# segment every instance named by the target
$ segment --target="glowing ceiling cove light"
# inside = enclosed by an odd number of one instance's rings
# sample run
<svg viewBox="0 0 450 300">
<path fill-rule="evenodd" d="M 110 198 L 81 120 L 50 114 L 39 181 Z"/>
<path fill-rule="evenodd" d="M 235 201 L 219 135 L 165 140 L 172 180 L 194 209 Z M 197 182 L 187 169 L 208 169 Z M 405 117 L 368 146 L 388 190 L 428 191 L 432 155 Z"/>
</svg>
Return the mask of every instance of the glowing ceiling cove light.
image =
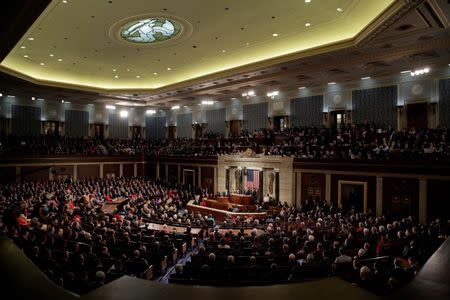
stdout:
<svg viewBox="0 0 450 300">
<path fill-rule="evenodd" d="M 127 118 L 128 116 L 128 111 L 126 110 L 121 110 L 119 114 L 120 117 L 123 118 Z"/>
<path fill-rule="evenodd" d="M 422 69 L 418 69 L 414 71 L 410 71 L 410 75 L 414 77 L 415 76 L 417 76 L 429 73 L 431 69 L 428 67 L 426 67 Z"/>
<path fill-rule="evenodd" d="M 247 98 L 248 99 L 251 97 L 255 96 L 255 92 L 251 90 L 250 91 L 242 93 L 242 96 Z"/>
<path fill-rule="evenodd" d="M 279 91 L 273 91 L 268 93 L 267 92 L 267 97 L 271 98 L 272 99 L 273 99 L 277 96 L 279 95 Z"/>
<path fill-rule="evenodd" d="M 106 105 L 105 108 L 108 109 L 114 110 L 117 108 L 113 105 Z"/>
<path fill-rule="evenodd" d="M 151 115 L 156 113 L 156 110 L 152 109 L 150 109 L 146 111 L 146 115 L 147 114 Z"/>
<path fill-rule="evenodd" d="M 180 109 L 180 106 L 179 105 L 175 105 L 171 107 L 172 110 L 176 110 Z"/>
<path fill-rule="evenodd" d="M 214 101 L 208 100 L 203 100 L 201 104 L 204 105 L 213 105 L 214 103 Z"/>
</svg>

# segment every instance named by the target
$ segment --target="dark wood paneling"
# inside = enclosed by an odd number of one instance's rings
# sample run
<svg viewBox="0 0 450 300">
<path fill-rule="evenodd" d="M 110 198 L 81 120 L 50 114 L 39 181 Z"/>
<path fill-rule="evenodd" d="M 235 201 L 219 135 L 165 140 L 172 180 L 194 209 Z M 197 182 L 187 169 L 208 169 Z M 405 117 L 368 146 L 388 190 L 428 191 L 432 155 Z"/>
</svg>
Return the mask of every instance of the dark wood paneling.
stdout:
<svg viewBox="0 0 450 300">
<path fill-rule="evenodd" d="M 201 183 L 200 181 L 201 188 L 208 189 L 209 192 L 213 192 L 215 183 L 214 180 L 214 168 L 212 167 L 201 167 Z"/>
<path fill-rule="evenodd" d="M 392 173 L 429 174 L 433 175 L 438 174 L 442 176 L 450 176 L 450 163 L 442 161 L 415 161 L 412 163 L 409 161 L 391 161 L 387 160 L 383 161 L 379 160 L 324 160 L 306 159 L 294 158 L 294 169 L 299 169 L 306 170 L 304 169 L 324 170 L 345 171 L 380 173 Z"/>
<path fill-rule="evenodd" d="M 438 217 L 444 220 L 450 220 L 450 180 L 428 180 L 427 185 L 427 220 L 430 221 L 433 219 Z"/>
<path fill-rule="evenodd" d="M 109 173 L 110 175 L 110 177 L 116 177 L 116 178 L 120 176 L 120 165 L 118 164 L 104 164 L 103 167 L 103 175 L 106 179 L 108 176 Z"/>
<path fill-rule="evenodd" d="M 325 175 L 316 173 L 301 173 L 301 200 L 303 205 L 305 200 L 310 195 L 316 199 L 318 196 L 321 201 L 325 201 L 325 187 Z"/>
<path fill-rule="evenodd" d="M 134 164 L 123 164 L 123 176 L 126 177 L 133 177 L 134 175 Z"/>
<path fill-rule="evenodd" d="M 52 166 L 39 166 L 27 167 L 23 166 L 25 167 L 21 167 L 21 180 L 24 181 L 38 181 L 40 182 L 49 180 L 50 168 Z"/>
<path fill-rule="evenodd" d="M 417 179 L 405 178 L 391 178 L 387 177 L 383 179 L 383 212 L 388 215 L 399 216 L 412 216 L 418 219 L 419 209 L 418 205 L 419 191 L 419 182 Z"/>
<path fill-rule="evenodd" d="M 146 175 L 150 177 L 151 178 L 156 178 L 156 163 L 154 162 L 150 162 L 146 164 Z"/>
<path fill-rule="evenodd" d="M 184 170 L 193 170 L 193 178 L 194 186 L 197 186 L 198 184 L 197 167 L 193 166 L 180 165 L 180 182 L 184 181 L 183 180 L 183 176 Z M 185 179 L 188 184 L 189 182 L 188 180 L 191 175 L 186 175 L 189 177 Z"/>
<path fill-rule="evenodd" d="M 176 183 L 178 180 L 178 167 L 179 166 L 170 164 L 169 166 L 168 164 L 168 182 L 171 183 Z"/>
<path fill-rule="evenodd" d="M 144 176 L 145 171 L 144 166 L 144 164 L 142 163 L 138 163 L 137 166 L 137 176 Z"/>
<path fill-rule="evenodd" d="M 160 179 L 164 181 L 166 181 L 166 165 L 163 163 L 161 163 L 160 166 Z"/>
<path fill-rule="evenodd" d="M 90 164 L 88 165 L 78 165 L 77 168 L 77 174 L 78 178 L 99 178 L 100 176 L 100 165 L 98 164 Z"/>
<path fill-rule="evenodd" d="M 376 205 L 376 177 L 372 176 L 364 176 L 342 175 L 331 175 L 331 200 L 337 207 L 338 201 L 338 181 L 341 180 L 348 181 L 352 181 L 367 182 L 367 209 L 375 213 Z"/>
<path fill-rule="evenodd" d="M 98 163 L 102 162 L 106 163 L 129 162 L 141 162 L 141 156 L 138 160 L 134 157 L 130 156 L 75 156 L 65 156 L 33 157 L 11 158 L 1 158 L 1 163 L 16 164 L 31 164 L 42 163 L 52 165 L 57 163 L 72 164 L 83 162 L 84 163 Z"/>
<path fill-rule="evenodd" d="M 15 182 L 16 176 L 16 168 L 14 167 L 0 167 L 0 183 L 10 183 Z"/>
</svg>

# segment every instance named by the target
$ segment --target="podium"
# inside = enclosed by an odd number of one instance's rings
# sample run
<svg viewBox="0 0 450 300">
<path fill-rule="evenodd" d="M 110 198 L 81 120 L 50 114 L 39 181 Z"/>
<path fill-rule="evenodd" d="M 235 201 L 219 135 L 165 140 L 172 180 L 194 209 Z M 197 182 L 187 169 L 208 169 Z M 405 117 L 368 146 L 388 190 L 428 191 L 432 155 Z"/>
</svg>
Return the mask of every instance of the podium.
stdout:
<svg viewBox="0 0 450 300">
<path fill-rule="evenodd" d="M 253 203 L 253 199 L 252 195 L 239 194 L 231 193 L 230 196 L 229 202 L 234 204 L 245 205 L 252 205 Z"/>
</svg>

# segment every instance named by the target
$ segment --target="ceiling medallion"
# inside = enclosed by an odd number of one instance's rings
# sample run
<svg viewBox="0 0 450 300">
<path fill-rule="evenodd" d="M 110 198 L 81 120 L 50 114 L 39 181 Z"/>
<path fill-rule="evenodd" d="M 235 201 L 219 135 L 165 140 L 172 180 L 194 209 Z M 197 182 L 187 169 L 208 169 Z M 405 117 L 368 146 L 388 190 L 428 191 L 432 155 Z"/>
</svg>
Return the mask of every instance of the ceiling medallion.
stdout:
<svg viewBox="0 0 450 300">
<path fill-rule="evenodd" d="M 109 27 L 109 36 L 117 42 L 135 46 L 138 45 L 142 46 L 161 47 L 169 46 L 187 39 L 192 34 L 193 28 L 191 24 L 184 19 L 175 16 L 156 14 L 143 14 L 124 18 L 116 22 Z"/>
<path fill-rule="evenodd" d="M 145 19 L 137 20 L 128 23 L 123 26 L 120 33 L 121 37 L 127 41 L 135 43 L 154 43 L 163 42 L 172 38 L 179 34 L 182 28 L 181 24 L 176 21 L 165 18 L 149 18 Z"/>
</svg>

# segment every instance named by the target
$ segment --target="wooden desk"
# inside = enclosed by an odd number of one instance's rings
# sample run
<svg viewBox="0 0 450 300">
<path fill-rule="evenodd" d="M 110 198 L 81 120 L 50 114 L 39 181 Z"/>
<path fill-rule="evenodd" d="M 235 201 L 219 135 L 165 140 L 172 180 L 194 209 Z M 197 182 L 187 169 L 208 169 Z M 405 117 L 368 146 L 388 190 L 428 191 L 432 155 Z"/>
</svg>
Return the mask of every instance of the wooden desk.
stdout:
<svg viewBox="0 0 450 300">
<path fill-rule="evenodd" d="M 123 198 L 117 198 L 110 202 L 105 202 L 103 205 L 101 210 L 106 214 L 111 214 L 116 210 L 118 206 L 124 203 L 129 201 L 129 199 Z"/>
<path fill-rule="evenodd" d="M 229 198 L 230 203 L 233 203 L 243 205 L 249 205 L 253 204 L 253 199 L 252 195 L 238 194 L 232 194 L 234 193 L 230 194 L 230 200 Z"/>
<path fill-rule="evenodd" d="M 241 217 L 250 216 L 255 219 L 264 220 L 267 214 L 266 212 L 231 212 L 226 210 L 209 207 L 205 207 L 193 204 L 194 200 L 192 200 L 188 202 L 187 206 L 187 210 L 189 211 L 198 212 L 202 214 L 203 215 L 209 215 L 209 214 L 213 215 L 216 221 L 216 222 L 220 222 L 224 221 L 227 215 L 234 217 L 240 216 Z"/>
</svg>

